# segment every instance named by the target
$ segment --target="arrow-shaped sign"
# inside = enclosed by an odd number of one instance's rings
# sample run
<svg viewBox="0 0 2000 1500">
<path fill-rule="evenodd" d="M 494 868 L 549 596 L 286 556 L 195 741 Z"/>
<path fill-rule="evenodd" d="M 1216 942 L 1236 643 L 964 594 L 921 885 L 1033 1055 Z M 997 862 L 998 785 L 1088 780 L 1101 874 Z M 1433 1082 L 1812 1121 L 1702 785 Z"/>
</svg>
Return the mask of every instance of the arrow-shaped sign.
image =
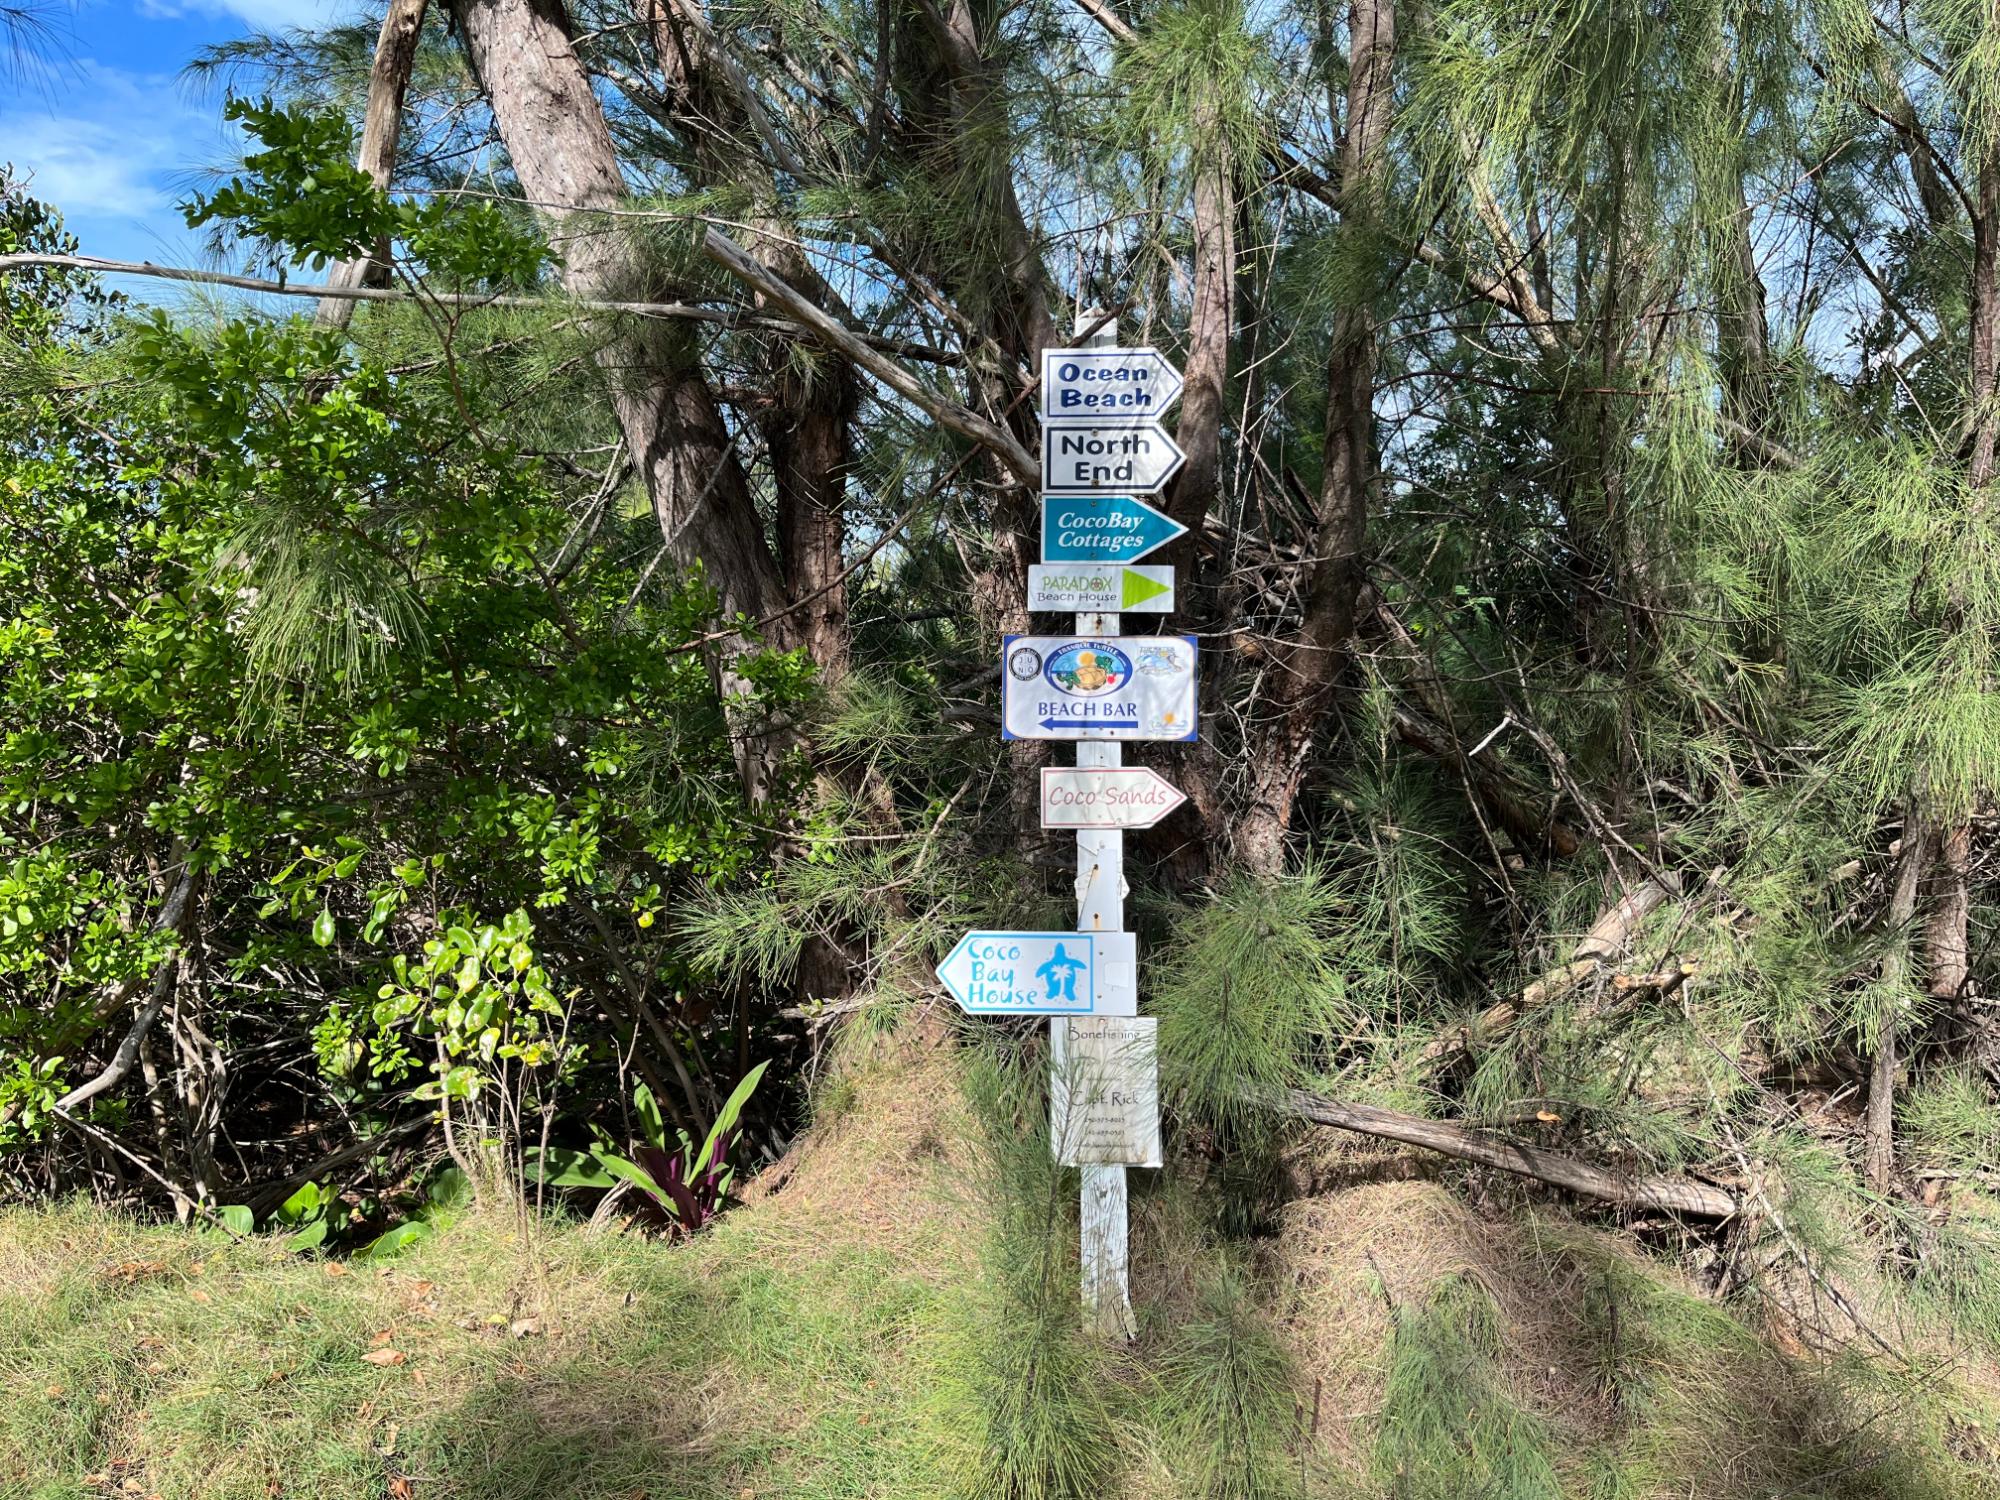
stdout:
<svg viewBox="0 0 2000 1500">
<path fill-rule="evenodd" d="M 1184 453 L 1156 420 L 1137 423 L 1046 421 L 1042 433 L 1042 489 L 1050 495 L 1091 495 L 1107 493 L 1158 493 L 1186 459 Z"/>
<path fill-rule="evenodd" d="M 1040 1015 L 1132 1015 L 1136 1009 L 1136 944 L 1132 933 L 1008 932 L 976 931 L 963 936 L 936 970 L 963 1010 L 973 1014 Z"/>
<path fill-rule="evenodd" d="M 1097 562 L 1131 564 L 1184 534 L 1188 529 L 1148 503 L 1131 496 L 1085 497 L 1045 496 L 1042 501 L 1042 558 L 1045 563 Z"/>
<path fill-rule="evenodd" d="M 1061 719 L 1052 717 L 1039 720 L 1041 727 L 1046 730 L 1064 729 L 1081 730 L 1136 730 L 1139 726 L 1138 719 L 1108 719 L 1102 720 L 1080 719 Z"/>
<path fill-rule="evenodd" d="M 1029 567 L 1029 610 L 1054 612 L 1167 613 L 1174 608 L 1174 569 L 1169 566 L 1123 566 L 1115 564 L 1036 564 Z"/>
<path fill-rule="evenodd" d="M 1153 348 L 1066 348 L 1044 350 L 1041 363 L 1040 412 L 1044 419 L 1080 419 L 1142 421 L 1162 414 L 1179 395 L 1184 385 L 1181 375 Z"/>
<path fill-rule="evenodd" d="M 1185 795 L 1151 768 L 1140 766 L 1100 767 L 1047 767 L 1041 769 L 1041 827 L 1053 829 L 1123 829 L 1152 827 L 1186 801 Z"/>
</svg>

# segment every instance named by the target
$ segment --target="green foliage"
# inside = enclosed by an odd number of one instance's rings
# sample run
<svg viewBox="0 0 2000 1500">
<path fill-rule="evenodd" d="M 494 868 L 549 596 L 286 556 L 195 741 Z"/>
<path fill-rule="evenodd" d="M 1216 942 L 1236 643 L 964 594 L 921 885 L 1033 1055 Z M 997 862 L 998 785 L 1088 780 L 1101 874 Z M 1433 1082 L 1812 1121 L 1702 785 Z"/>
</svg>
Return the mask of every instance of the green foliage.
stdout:
<svg viewBox="0 0 2000 1500">
<path fill-rule="evenodd" d="M 991 1228 L 978 1285 L 967 1290 L 960 1371 L 943 1398 L 980 1436 L 961 1460 L 963 1492 L 1003 1500 L 1080 1500 L 1101 1494 L 1116 1464 L 1117 1389 L 1109 1381 L 1102 1349 L 1080 1328 L 1077 1310 L 1078 1261 L 1074 1177 L 1053 1161 L 1046 1124 L 1047 1102 L 1035 1069 L 1016 1070 L 1005 1059 L 981 1058 L 970 1083 L 984 1130 L 977 1187 L 988 1197 Z"/>
<path fill-rule="evenodd" d="M 1249 14 L 1240 0 L 1175 0 L 1150 11 L 1136 39 L 1118 52 L 1111 77 L 1123 100 L 1121 125 L 1135 139 L 1153 141 L 1158 170 L 1177 169 L 1188 176 L 1234 170 L 1257 158 L 1266 127 L 1265 103 L 1275 79 L 1266 44 L 1253 30 Z"/>
<path fill-rule="evenodd" d="M 395 1124 L 422 1091 L 472 1099 L 502 1080 L 553 1107 L 559 1082 L 615 1078 L 631 1043 L 570 1001 L 650 975 L 671 990 L 688 972 L 657 917 L 726 887 L 761 856 L 712 680 L 694 643 L 714 625 L 712 597 L 696 578 L 657 578 L 644 551 L 599 547 L 551 569 L 575 523 L 560 477 L 467 429 L 488 396 L 468 364 L 458 382 L 389 341 L 350 347 L 298 320 L 120 321 L 69 281 L 37 275 L 0 280 L 0 304 L 60 379 L 0 405 L 0 522 L 17 541 L 0 559 L 0 1149 L 47 1138 L 49 1103 L 101 1066 L 99 1006 L 121 986 L 142 991 L 185 943 L 155 921 L 182 862 L 201 875 L 196 979 L 204 996 L 227 996 L 200 1023 L 223 1057 L 253 1046 L 282 1061 L 257 1108 L 273 1112 L 241 1167 L 281 1175 L 296 1118 L 346 1118 L 362 1136 Z M 755 686 L 740 723 L 803 704 L 811 668 L 777 653 L 744 664 Z M 49 226 L 10 194 L 0 224 L 46 242 Z M 128 1101 L 107 1095 L 93 1105 L 99 1128 L 122 1129 Z M 393 1179 L 373 1184 L 372 1206 L 404 1201 Z M 361 1156 L 352 1171 L 393 1170 L 393 1157 Z M 771 817 L 793 786 L 779 766 Z M 681 1037 L 698 1051 L 700 1018 Z"/>
<path fill-rule="evenodd" d="M 435 198 L 423 202 L 391 201 L 354 162 L 353 134 L 341 114 L 278 106 L 268 100 L 231 99 L 224 109 L 224 119 L 236 122 L 261 148 L 243 158 L 249 176 L 235 178 L 211 195 L 196 194 L 183 211 L 190 228 L 220 222 L 288 251 L 290 264 L 323 269 L 328 262 L 367 254 L 392 241 L 402 244 L 411 274 L 434 279 L 453 289 L 473 289 L 486 284 L 533 284 L 549 254 L 541 242 L 496 204 Z"/>
<path fill-rule="evenodd" d="M 1253 1303 L 1250 1285 L 1240 1274 L 1225 1268 L 1203 1283 L 1194 1315 L 1174 1329 L 1157 1357 L 1158 1399 L 1166 1416 L 1166 1434 L 1183 1494 L 1203 1500 L 1277 1500 L 1297 1493 L 1297 1476 L 1286 1463 L 1286 1450 L 1294 1431 L 1296 1398 L 1289 1361 L 1262 1310 Z"/>
<path fill-rule="evenodd" d="M 1490 1496 L 1497 1500 L 1557 1500 L 1561 1493 L 1552 1434 L 1545 1423 L 1521 1407 L 1499 1368 L 1499 1314 L 1489 1293 L 1469 1277 L 1442 1280 L 1423 1305 L 1399 1307 L 1373 1461 L 1378 1481 L 1398 1500 L 1453 1500 L 1470 1495 Z"/>
<path fill-rule="evenodd" d="M 1317 1040 L 1346 1030 L 1345 986 L 1329 945 L 1334 923 L 1343 910 L 1341 888 L 1325 870 L 1309 869 L 1279 881 L 1234 880 L 1178 922 L 1178 942 L 1156 969 L 1162 1091 L 1180 1111 L 1199 1121 L 1243 1127 L 1261 1115 L 1245 1096 L 1303 1082 Z"/>
<path fill-rule="evenodd" d="M 425 1052 L 424 1067 L 435 1076 L 415 1090 L 415 1097 L 468 1100 L 493 1083 L 496 1069 L 513 1062 L 527 1068 L 562 1064 L 566 1052 L 559 1037 L 564 1010 L 530 944 L 535 932 L 526 911 L 516 910 L 496 925 L 447 921 L 441 936 L 426 941 L 416 962 L 399 953 L 390 960 L 392 979 L 381 986 L 365 1021 L 336 1010 L 317 1033 L 323 1065 L 336 1068 L 365 1062 L 372 1078 L 402 1081 Z"/>
</svg>

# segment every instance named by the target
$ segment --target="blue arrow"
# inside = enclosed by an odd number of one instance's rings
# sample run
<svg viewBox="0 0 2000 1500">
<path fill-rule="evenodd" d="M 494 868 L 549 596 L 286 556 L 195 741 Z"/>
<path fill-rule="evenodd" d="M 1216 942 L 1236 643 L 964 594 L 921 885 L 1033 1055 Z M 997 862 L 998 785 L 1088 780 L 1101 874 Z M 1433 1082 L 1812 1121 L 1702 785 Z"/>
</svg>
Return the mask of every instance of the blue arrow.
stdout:
<svg viewBox="0 0 2000 1500">
<path fill-rule="evenodd" d="M 1140 726 L 1137 720 L 1118 720 L 1114 721 L 1094 720 L 1065 720 L 1046 718 L 1040 721 L 1040 726 L 1046 729 L 1136 729 Z"/>
<path fill-rule="evenodd" d="M 1047 563 L 1100 562 L 1131 564 L 1185 533 L 1187 528 L 1138 498 L 1128 496 L 1044 497 L 1042 501 L 1042 562 Z"/>
</svg>

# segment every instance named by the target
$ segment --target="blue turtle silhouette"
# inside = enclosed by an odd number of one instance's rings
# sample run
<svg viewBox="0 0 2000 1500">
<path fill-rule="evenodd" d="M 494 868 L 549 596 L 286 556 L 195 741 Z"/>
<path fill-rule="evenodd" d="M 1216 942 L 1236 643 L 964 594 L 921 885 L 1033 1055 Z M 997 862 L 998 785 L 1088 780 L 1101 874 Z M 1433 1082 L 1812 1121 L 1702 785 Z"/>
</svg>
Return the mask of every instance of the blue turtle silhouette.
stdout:
<svg viewBox="0 0 2000 1500">
<path fill-rule="evenodd" d="M 1058 943 L 1050 960 L 1035 970 L 1038 977 L 1044 979 L 1048 986 L 1046 999 L 1053 1000 L 1077 1001 L 1076 982 L 1077 974 L 1088 969 L 1087 961 L 1068 957 L 1062 944 Z"/>
</svg>

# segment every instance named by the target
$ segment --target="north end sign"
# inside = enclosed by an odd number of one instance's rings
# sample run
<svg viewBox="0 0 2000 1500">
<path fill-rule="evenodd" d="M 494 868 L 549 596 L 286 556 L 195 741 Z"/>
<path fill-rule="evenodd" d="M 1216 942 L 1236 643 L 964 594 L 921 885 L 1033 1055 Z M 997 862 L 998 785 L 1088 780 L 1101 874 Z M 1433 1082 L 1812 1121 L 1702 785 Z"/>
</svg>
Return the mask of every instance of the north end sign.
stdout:
<svg viewBox="0 0 2000 1500">
<path fill-rule="evenodd" d="M 1042 432 L 1042 489 L 1048 495 L 1090 495 L 1104 493 L 1150 494 L 1160 491 L 1185 462 L 1185 454 L 1157 421 L 1128 424 L 1106 421 L 1071 423 L 1045 422 Z"/>
</svg>

